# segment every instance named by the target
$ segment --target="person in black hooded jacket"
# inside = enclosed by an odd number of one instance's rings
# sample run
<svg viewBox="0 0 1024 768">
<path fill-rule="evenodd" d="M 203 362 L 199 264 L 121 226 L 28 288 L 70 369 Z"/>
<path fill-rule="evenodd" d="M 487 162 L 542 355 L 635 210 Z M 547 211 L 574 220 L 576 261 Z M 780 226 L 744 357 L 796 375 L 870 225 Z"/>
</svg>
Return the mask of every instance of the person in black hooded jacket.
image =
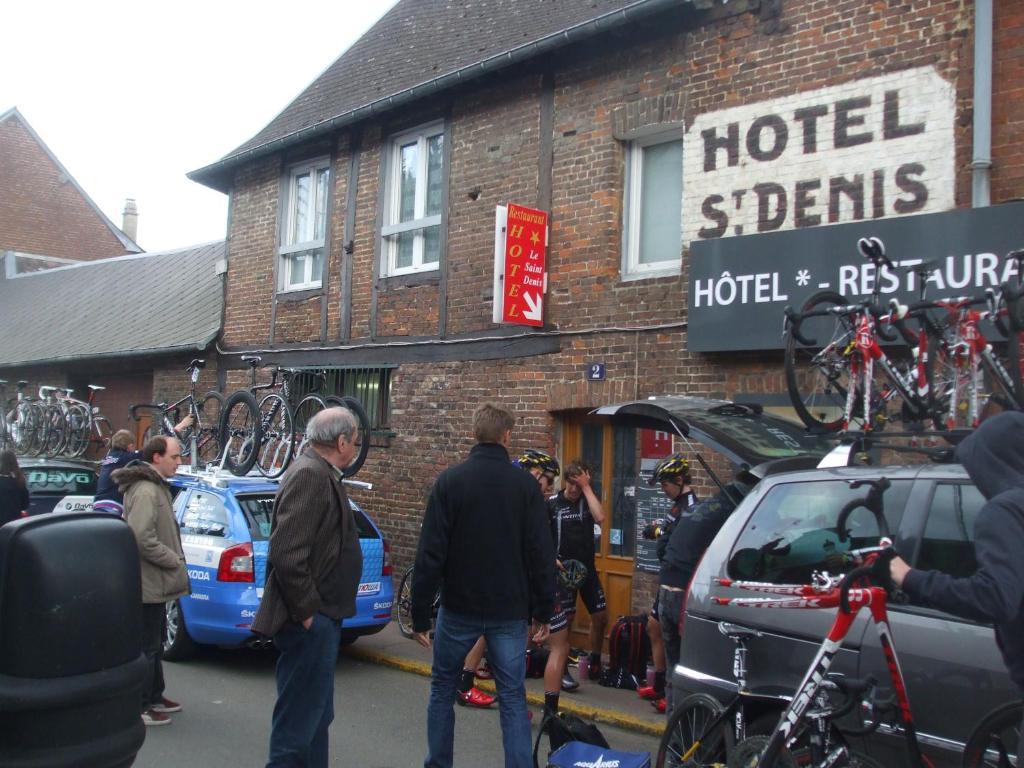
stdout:
<svg viewBox="0 0 1024 768">
<path fill-rule="evenodd" d="M 1012 679 L 1024 699 L 1024 540 L 1024 412 L 1006 411 L 986 420 L 956 448 L 955 457 L 963 466 L 987 501 L 976 518 L 974 544 L 977 568 L 972 576 L 957 578 L 943 572 L 913 569 L 899 557 L 892 559 L 890 570 L 894 583 L 906 592 L 912 602 L 973 620 L 994 623 L 997 642 Z"/>
</svg>

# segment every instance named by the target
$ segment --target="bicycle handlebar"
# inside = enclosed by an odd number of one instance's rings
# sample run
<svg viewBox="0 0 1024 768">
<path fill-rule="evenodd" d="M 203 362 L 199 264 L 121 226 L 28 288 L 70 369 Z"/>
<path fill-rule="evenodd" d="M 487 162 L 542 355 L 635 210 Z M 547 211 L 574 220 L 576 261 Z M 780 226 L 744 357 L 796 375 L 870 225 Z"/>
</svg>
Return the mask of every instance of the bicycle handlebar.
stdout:
<svg viewBox="0 0 1024 768">
<path fill-rule="evenodd" d="M 883 496 L 886 490 L 891 487 L 891 483 L 886 477 L 882 477 L 877 480 L 854 480 L 848 481 L 850 489 L 856 489 L 864 485 L 870 486 L 870 490 L 864 497 L 852 500 L 846 503 L 840 511 L 837 520 L 836 529 L 840 543 L 845 543 L 848 539 L 846 528 L 846 522 L 850 514 L 856 509 L 862 507 L 867 509 L 874 515 L 879 531 L 880 538 L 889 538 L 890 534 L 884 514 Z"/>
</svg>

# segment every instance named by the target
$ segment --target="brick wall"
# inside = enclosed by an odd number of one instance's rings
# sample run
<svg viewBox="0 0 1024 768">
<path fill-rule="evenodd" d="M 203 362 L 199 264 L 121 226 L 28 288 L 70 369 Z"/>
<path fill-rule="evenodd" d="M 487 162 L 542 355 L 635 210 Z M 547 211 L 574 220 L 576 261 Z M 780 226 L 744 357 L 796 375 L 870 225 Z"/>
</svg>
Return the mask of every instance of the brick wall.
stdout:
<svg viewBox="0 0 1024 768">
<path fill-rule="evenodd" d="M 775 17 L 724 8 L 704 26 L 683 27 L 688 14 L 673 14 L 631 31 L 611 34 L 551 56 L 554 88 L 552 195 L 546 328 L 559 333 L 559 352 L 509 360 L 402 363 L 393 374 L 390 446 L 372 451 L 363 475 L 376 484 L 372 493 L 353 491 L 391 539 L 397 571 L 412 558 L 424 504 L 434 476 L 468 452 L 471 412 L 479 402 L 495 399 L 514 409 L 522 419 L 512 438 L 514 452 L 531 446 L 560 451 L 561 414 L 652 394 L 681 393 L 735 398 L 785 393 L 781 353 L 701 354 L 686 352 L 687 259 L 679 276 L 630 281 L 620 280 L 625 152 L 622 138 L 664 124 L 693 126 L 703 115 L 772 103 L 849 84 L 917 77 L 948 87 L 952 125 L 944 144 L 952 174 L 940 180 L 951 204 L 962 208 L 970 203 L 972 7 L 957 0 L 801 2 L 788 0 Z M 535 206 L 539 195 L 541 84 L 539 70 L 527 68 L 452 92 L 423 108 L 358 126 L 359 170 L 356 190 L 347 189 L 350 135 L 342 131 L 336 146 L 327 347 L 340 339 L 340 271 L 350 257 L 352 270 L 351 337 L 356 340 L 437 334 L 441 310 L 446 311 L 448 335 L 490 331 L 494 205 L 510 201 Z M 381 152 L 390 132 L 448 115 L 451 124 L 447 243 L 447 294 L 440 297 L 440 277 L 374 282 Z M 279 159 L 256 162 L 238 174 L 234 191 L 225 343 L 235 347 L 260 347 L 268 339 Z M 1020 92 L 1021 11 L 1005 2 L 997 9 L 993 202 L 1022 196 L 1024 155 L 1014 146 L 1024 114 Z M 289 306 L 290 324 L 306 311 L 309 335 L 319 326 L 320 303 Z M 638 573 L 634 581 L 634 609 L 649 606 L 651 578 Z M 606 381 L 586 382 L 583 366 L 596 360 L 606 364 Z M 344 233 L 345 203 L 354 194 L 356 213 L 354 231 Z M 730 473 L 722 457 L 709 457 L 720 476 Z M 304 362 L 314 366 L 321 357 L 310 351 Z M 348 239 L 354 247 L 351 257 L 340 253 Z M 710 485 L 700 484 L 702 496 L 715 492 Z M 762 112 L 752 107 L 742 121 Z M 832 155 L 821 155 L 826 172 Z"/>
<path fill-rule="evenodd" d="M 95 259 L 123 255 L 127 252 L 100 214 L 90 205 L 71 181 L 54 162 L 16 114 L 0 122 L 0 249 L 72 259 Z"/>
</svg>

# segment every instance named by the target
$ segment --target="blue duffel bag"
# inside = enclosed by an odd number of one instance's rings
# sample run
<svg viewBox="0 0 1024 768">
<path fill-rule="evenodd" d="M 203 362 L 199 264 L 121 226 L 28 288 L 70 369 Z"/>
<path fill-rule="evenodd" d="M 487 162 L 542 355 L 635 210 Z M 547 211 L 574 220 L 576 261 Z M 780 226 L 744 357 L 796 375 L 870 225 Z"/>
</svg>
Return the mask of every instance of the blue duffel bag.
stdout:
<svg viewBox="0 0 1024 768">
<path fill-rule="evenodd" d="M 553 751 L 548 759 L 548 768 L 651 768 L 651 758 L 649 753 L 624 752 L 590 744 L 579 741 L 570 741 Z"/>
</svg>

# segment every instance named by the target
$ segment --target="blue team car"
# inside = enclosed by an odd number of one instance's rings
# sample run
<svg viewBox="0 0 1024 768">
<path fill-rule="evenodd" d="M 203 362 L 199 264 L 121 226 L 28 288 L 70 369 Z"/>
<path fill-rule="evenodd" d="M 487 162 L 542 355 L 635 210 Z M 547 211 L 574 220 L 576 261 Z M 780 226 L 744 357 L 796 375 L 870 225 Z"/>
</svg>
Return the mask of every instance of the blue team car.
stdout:
<svg viewBox="0 0 1024 768">
<path fill-rule="evenodd" d="M 262 478 L 180 471 L 170 481 L 191 587 L 191 594 L 167 604 L 167 628 L 164 641 L 164 659 L 181 660 L 190 657 L 199 645 L 265 647 L 269 642 L 249 629 L 263 594 L 273 505 L 278 483 Z M 352 501 L 363 555 L 363 570 L 358 592 L 356 615 L 343 621 L 342 643 L 352 643 L 360 636 L 380 632 L 390 621 L 394 597 L 389 547 L 375 523 Z"/>
</svg>

